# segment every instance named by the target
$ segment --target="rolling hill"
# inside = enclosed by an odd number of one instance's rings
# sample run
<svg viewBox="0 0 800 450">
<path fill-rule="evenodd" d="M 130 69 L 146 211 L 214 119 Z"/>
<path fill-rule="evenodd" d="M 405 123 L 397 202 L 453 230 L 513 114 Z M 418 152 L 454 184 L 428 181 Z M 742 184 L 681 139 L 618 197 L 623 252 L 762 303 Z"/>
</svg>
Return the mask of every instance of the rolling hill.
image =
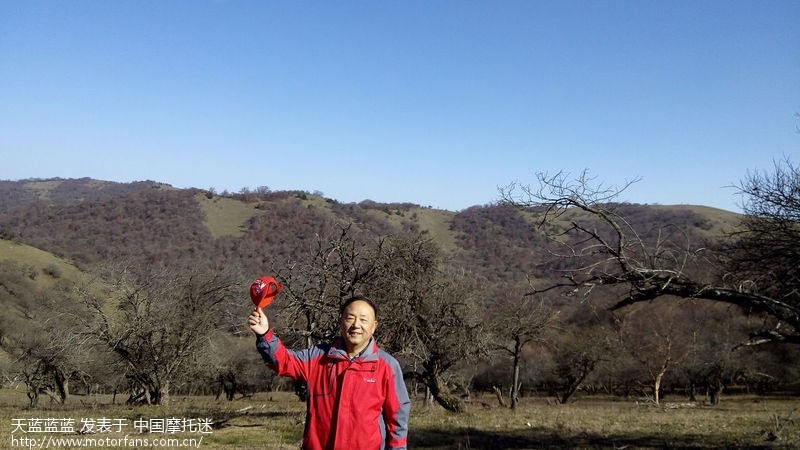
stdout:
<svg viewBox="0 0 800 450">
<path fill-rule="evenodd" d="M 383 204 L 367 201 L 356 204 L 344 204 L 302 191 L 246 193 L 222 196 L 195 189 L 178 189 L 156 182 L 115 183 L 85 178 L 9 181 L 0 181 L 0 238 L 31 246 L 83 267 L 123 258 L 139 261 L 169 262 L 187 259 L 238 261 L 244 270 L 258 271 L 265 255 L 283 255 L 287 258 L 306 247 L 310 238 L 332 223 L 350 223 L 362 230 L 378 235 L 424 233 L 456 262 L 483 271 L 492 279 L 492 272 L 499 274 L 529 271 L 542 262 L 537 247 L 543 245 L 545 239 L 533 211 L 522 211 L 499 204 L 476 206 L 457 212 L 426 208 L 413 204 Z M 736 226 L 738 214 L 701 206 L 622 205 L 627 218 L 642 232 L 669 224 L 678 227 L 695 240 L 712 239 L 732 230 Z M 4 255 L 15 258 L 9 250 Z"/>
</svg>

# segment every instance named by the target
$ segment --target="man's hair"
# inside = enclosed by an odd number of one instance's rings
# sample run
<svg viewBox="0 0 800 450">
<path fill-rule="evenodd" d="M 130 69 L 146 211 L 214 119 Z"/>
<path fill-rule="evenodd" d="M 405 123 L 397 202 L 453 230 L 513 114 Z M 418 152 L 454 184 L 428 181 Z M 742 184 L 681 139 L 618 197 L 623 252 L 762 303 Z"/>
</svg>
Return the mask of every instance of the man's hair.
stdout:
<svg viewBox="0 0 800 450">
<path fill-rule="evenodd" d="M 373 309 L 375 316 L 377 320 L 378 310 L 377 305 L 372 300 L 365 296 L 361 295 L 354 295 L 343 302 L 340 308 L 340 317 L 342 316 L 346 308 L 351 304 L 356 301 L 362 301 L 366 303 Z"/>
</svg>

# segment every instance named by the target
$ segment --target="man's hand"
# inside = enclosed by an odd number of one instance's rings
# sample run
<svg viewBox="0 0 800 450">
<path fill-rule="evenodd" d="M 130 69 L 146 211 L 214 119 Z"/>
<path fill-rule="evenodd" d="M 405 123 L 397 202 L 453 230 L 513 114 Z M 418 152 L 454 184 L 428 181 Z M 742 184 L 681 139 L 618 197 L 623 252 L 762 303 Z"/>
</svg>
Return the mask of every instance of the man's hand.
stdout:
<svg viewBox="0 0 800 450">
<path fill-rule="evenodd" d="M 252 312 L 248 318 L 248 324 L 250 328 L 254 333 L 258 335 L 262 335 L 266 333 L 269 329 L 269 324 L 268 319 L 261 308 L 258 308 Z"/>
</svg>

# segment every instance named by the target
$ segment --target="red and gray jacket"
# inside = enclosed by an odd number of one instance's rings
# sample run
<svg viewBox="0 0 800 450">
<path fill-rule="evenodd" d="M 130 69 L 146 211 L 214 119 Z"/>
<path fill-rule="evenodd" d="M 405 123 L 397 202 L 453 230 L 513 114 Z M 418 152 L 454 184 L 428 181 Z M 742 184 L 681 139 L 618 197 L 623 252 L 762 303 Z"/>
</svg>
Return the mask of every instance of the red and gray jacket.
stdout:
<svg viewBox="0 0 800 450">
<path fill-rule="evenodd" d="M 381 349 L 372 337 L 365 351 L 351 362 L 340 338 L 332 345 L 319 345 L 300 351 L 288 350 L 270 329 L 266 334 L 257 337 L 257 349 L 268 366 L 280 375 L 306 381 L 308 386 L 307 412 L 303 444 L 305 450 L 353 450 L 406 449 L 410 401 L 399 364 L 396 359 Z"/>
</svg>

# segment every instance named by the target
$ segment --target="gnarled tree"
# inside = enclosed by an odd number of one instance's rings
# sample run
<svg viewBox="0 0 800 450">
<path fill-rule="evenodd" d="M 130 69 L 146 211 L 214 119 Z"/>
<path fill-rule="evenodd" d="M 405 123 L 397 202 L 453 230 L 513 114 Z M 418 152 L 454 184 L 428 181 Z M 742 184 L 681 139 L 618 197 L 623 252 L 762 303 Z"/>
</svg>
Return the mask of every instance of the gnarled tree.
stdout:
<svg viewBox="0 0 800 450">
<path fill-rule="evenodd" d="M 692 298 L 735 305 L 746 313 L 763 315 L 762 327 L 753 330 L 745 345 L 775 342 L 800 344 L 800 224 L 800 173 L 788 160 L 776 166 L 775 173 L 750 175 L 741 185 L 741 191 L 747 198 L 742 232 L 729 236 L 723 250 L 729 251 L 727 255 L 711 251 L 704 242 L 694 242 L 679 229 L 669 224 L 663 224 L 655 232 L 635 229 L 626 219 L 623 204 L 614 202 L 630 183 L 619 189 L 596 185 L 585 171 L 574 181 L 562 172 L 552 176 L 539 173 L 537 188 L 513 184 L 501 190 L 503 201 L 535 212 L 543 224 L 554 224 L 559 232 L 554 241 L 560 247 L 555 256 L 571 262 L 558 282 L 537 289 L 541 291 L 560 289 L 572 294 L 587 296 L 597 288 L 610 288 L 619 299 L 611 308 L 616 309 L 662 297 Z"/>
<path fill-rule="evenodd" d="M 753 172 L 748 174 L 738 187 L 743 199 L 744 216 L 739 229 L 722 245 L 725 285 L 734 287 L 737 292 L 750 294 L 741 298 L 740 305 L 754 312 L 764 312 L 767 318 L 762 329 L 754 333 L 747 344 L 752 345 L 771 342 L 783 342 L 800 344 L 800 169 L 787 158 L 780 162 L 775 162 L 773 172 Z"/>
<path fill-rule="evenodd" d="M 468 389 L 463 380 L 459 380 L 455 370 L 459 364 L 474 362 L 477 358 L 486 354 L 485 332 L 477 308 L 480 291 L 475 279 L 460 271 L 449 269 L 439 249 L 429 240 L 419 235 L 392 239 L 380 282 L 375 291 L 382 301 L 381 307 L 385 310 L 379 322 L 378 334 L 388 349 L 410 363 L 411 369 L 405 374 L 423 383 L 437 402 L 452 413 L 465 411 L 465 401 L 456 393 L 456 389 L 464 391 Z"/>
<path fill-rule="evenodd" d="M 526 295 L 512 289 L 507 298 L 500 298 L 501 304 L 492 319 L 494 334 L 497 338 L 495 348 L 512 360 L 512 370 L 509 408 L 515 409 L 519 401 L 520 381 L 520 369 L 524 358 L 523 351 L 530 344 L 541 342 L 545 339 L 545 333 L 554 326 L 559 312 L 546 303 L 544 299 Z"/>
<path fill-rule="evenodd" d="M 181 382 L 189 381 L 199 373 L 213 336 L 219 329 L 219 320 L 224 302 L 240 296 L 242 288 L 225 270 L 204 272 L 199 270 L 162 268 L 135 269 L 131 267 L 115 266 L 109 269 L 106 280 L 107 292 L 98 293 L 97 288 L 83 290 L 83 301 L 93 318 L 85 333 L 118 357 L 120 371 L 129 379 L 131 389 L 129 402 L 140 402 L 150 404 L 162 404 L 168 401 L 171 388 Z"/>
</svg>

